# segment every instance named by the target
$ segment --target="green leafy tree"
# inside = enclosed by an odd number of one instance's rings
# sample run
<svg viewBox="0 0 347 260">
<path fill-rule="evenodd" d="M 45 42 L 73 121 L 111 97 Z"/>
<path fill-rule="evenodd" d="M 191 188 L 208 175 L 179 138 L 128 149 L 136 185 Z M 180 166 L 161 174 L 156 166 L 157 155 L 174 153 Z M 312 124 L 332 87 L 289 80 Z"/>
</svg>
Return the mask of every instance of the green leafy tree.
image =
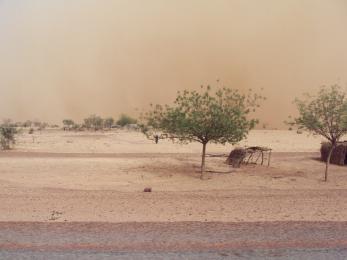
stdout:
<svg viewBox="0 0 347 260">
<path fill-rule="evenodd" d="M 109 128 L 109 129 L 113 126 L 115 121 L 112 117 L 107 117 L 109 118 L 104 119 L 104 126 L 105 128 Z"/>
<path fill-rule="evenodd" d="M 250 130 L 257 124 L 258 120 L 249 118 L 249 114 L 259 106 L 259 101 L 264 99 L 262 96 L 254 93 L 250 90 L 244 95 L 237 90 L 228 88 L 221 88 L 212 93 L 210 86 L 207 87 L 201 87 L 201 91 L 188 91 L 178 92 L 177 98 L 172 106 L 152 105 L 152 110 L 143 115 L 144 122 L 141 125 L 142 130 L 150 139 L 153 132 L 154 133 L 162 132 L 161 136 L 167 137 L 182 143 L 197 142 L 202 144 L 201 178 L 202 180 L 205 169 L 206 148 L 208 143 L 219 143 L 224 144 L 229 143 L 234 144 L 245 138 Z"/>
<path fill-rule="evenodd" d="M 69 119 L 65 119 L 63 120 L 64 130 L 67 129 L 69 130 L 72 129 L 75 124 L 75 122 L 73 120 Z"/>
<path fill-rule="evenodd" d="M 343 136 L 347 134 L 347 98 L 346 93 L 339 85 L 332 85 L 334 86 L 327 87 L 323 86 L 316 95 L 306 94 L 305 95 L 304 99 L 296 99 L 295 101 L 300 115 L 288 124 L 299 126 L 298 128 L 324 137 L 330 144 L 330 149 L 326 163 L 324 179 L 326 182 L 328 178 L 328 171 L 332 153 L 337 144 Z"/>
<path fill-rule="evenodd" d="M 7 150 L 11 149 L 11 145 L 14 145 L 15 143 L 15 134 L 17 134 L 17 132 L 16 128 L 4 125 L 3 125 L 1 126 L 0 127 L 0 143 L 1 147 L 3 150 Z"/>
<path fill-rule="evenodd" d="M 123 127 L 127 125 L 134 124 L 138 123 L 137 122 L 137 120 L 125 114 L 122 114 L 119 118 L 116 123 L 118 124 L 116 125 L 119 125 Z"/>
<path fill-rule="evenodd" d="M 103 119 L 99 116 L 95 115 L 92 115 L 85 119 L 84 118 L 84 123 L 87 129 L 92 129 L 96 131 L 102 129 L 103 127 Z"/>
</svg>

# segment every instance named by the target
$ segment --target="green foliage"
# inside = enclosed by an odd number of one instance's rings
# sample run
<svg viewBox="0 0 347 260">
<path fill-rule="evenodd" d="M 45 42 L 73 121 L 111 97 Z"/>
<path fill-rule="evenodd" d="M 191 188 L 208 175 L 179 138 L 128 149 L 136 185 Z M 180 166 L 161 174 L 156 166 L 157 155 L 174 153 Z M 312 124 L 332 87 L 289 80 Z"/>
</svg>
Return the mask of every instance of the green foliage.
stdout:
<svg viewBox="0 0 347 260">
<path fill-rule="evenodd" d="M 72 128 L 72 127 L 75 123 L 73 120 L 69 119 L 65 119 L 61 122 L 63 122 L 64 127 L 68 128 Z"/>
<path fill-rule="evenodd" d="M 94 115 L 92 115 L 85 119 L 84 118 L 84 123 L 86 128 L 89 129 L 95 130 L 95 131 L 99 130 L 103 128 L 103 120 L 100 116 Z"/>
<path fill-rule="evenodd" d="M 121 126 L 123 127 L 127 125 L 134 124 L 138 123 L 137 122 L 137 120 L 125 114 L 122 114 L 118 120 L 117 120 L 116 124 Z"/>
<path fill-rule="evenodd" d="M 248 115 L 259 106 L 258 100 L 264 98 L 259 95 L 249 92 L 246 94 L 242 94 L 237 90 L 226 88 L 219 89 L 212 95 L 210 87 L 202 88 L 202 92 L 190 91 L 179 92 L 173 106 L 166 106 L 164 107 L 159 105 L 153 106 L 153 109 L 144 115 L 145 123 L 142 127 L 148 129 L 143 132 L 148 132 L 149 129 L 158 130 L 172 139 L 182 142 L 190 142 L 194 141 L 202 143 L 206 143 L 210 142 L 223 144 L 228 143 L 234 144 L 246 137 L 249 130 L 253 128 L 258 121 L 255 119 L 248 119 Z"/>
<path fill-rule="evenodd" d="M 301 129 L 306 130 L 312 133 L 320 135 L 324 137 L 333 144 L 336 144 L 347 132 L 347 97 L 345 92 L 337 84 L 330 87 L 321 87 L 317 95 L 313 96 L 309 94 L 305 94 L 305 99 L 301 100 L 296 98 L 295 102 L 299 111 L 299 116 L 290 124 L 298 126 Z"/>
<path fill-rule="evenodd" d="M 3 150 L 7 150 L 11 149 L 11 145 L 14 145 L 15 143 L 15 134 L 17 134 L 17 132 L 16 128 L 4 125 L 2 126 L 0 126 L 0 145 Z"/>
<path fill-rule="evenodd" d="M 105 118 L 104 121 L 104 127 L 107 128 L 111 128 L 113 125 L 115 121 L 112 117 L 107 117 L 109 118 Z"/>
<path fill-rule="evenodd" d="M 288 124 L 295 125 L 300 129 L 319 135 L 327 139 L 331 143 L 331 148 L 326 164 L 325 177 L 325 181 L 327 181 L 328 169 L 332 152 L 336 145 L 343 136 L 347 134 L 347 98 L 346 93 L 342 88 L 337 85 L 333 85 L 329 87 L 322 86 L 316 95 L 305 94 L 305 98 L 303 100 L 297 99 L 295 101 L 300 115 Z"/>
<path fill-rule="evenodd" d="M 200 92 L 186 90 L 182 92 L 178 92 L 178 96 L 172 106 L 164 106 L 158 105 L 152 106 L 152 110 L 143 115 L 144 122 L 141 126 L 143 132 L 150 138 L 154 133 L 160 131 L 162 136 L 184 143 L 196 141 L 203 144 L 202 165 L 202 174 L 204 170 L 205 152 L 206 144 L 210 142 L 223 144 L 228 143 L 234 144 L 245 138 L 250 130 L 257 124 L 258 120 L 249 118 L 250 113 L 254 111 L 259 105 L 259 100 L 265 99 L 262 96 L 254 93 L 250 90 L 245 94 L 240 93 L 238 90 L 227 88 L 216 89 L 215 93 L 211 93 L 211 87 L 202 87 Z"/>
<path fill-rule="evenodd" d="M 80 124 L 74 123 L 70 129 L 76 131 L 81 131 L 82 130 L 82 126 Z"/>
</svg>

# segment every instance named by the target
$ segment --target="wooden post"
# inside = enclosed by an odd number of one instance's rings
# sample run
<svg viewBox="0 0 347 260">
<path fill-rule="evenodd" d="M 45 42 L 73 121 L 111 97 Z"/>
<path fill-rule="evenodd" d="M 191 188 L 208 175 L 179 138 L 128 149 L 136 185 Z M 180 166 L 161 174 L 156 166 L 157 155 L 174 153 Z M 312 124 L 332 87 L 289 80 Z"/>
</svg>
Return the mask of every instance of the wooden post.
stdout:
<svg viewBox="0 0 347 260">
<path fill-rule="evenodd" d="M 264 159 L 264 153 L 265 152 L 261 151 L 262 160 L 261 161 L 261 165 L 263 165 Z"/>
<path fill-rule="evenodd" d="M 262 154 L 262 152 L 260 153 L 259 154 L 255 162 L 256 165 L 257 163 L 257 162 Z"/>
</svg>

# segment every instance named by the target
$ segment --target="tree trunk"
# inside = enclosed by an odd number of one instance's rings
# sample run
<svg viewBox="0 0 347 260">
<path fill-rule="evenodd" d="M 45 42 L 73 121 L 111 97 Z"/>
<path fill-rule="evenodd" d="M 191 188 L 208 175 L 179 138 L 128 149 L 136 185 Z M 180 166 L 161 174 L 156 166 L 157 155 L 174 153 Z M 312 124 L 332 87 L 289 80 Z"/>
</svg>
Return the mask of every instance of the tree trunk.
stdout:
<svg viewBox="0 0 347 260">
<path fill-rule="evenodd" d="M 205 168 L 205 163 L 206 151 L 206 147 L 207 143 L 203 143 L 202 159 L 201 164 L 201 172 L 200 179 L 202 180 L 204 176 Z"/>
<path fill-rule="evenodd" d="M 335 146 L 336 145 L 332 144 L 327 158 L 326 165 L 325 174 L 324 181 L 327 182 L 328 174 L 329 167 L 332 153 L 335 147 Z"/>
</svg>

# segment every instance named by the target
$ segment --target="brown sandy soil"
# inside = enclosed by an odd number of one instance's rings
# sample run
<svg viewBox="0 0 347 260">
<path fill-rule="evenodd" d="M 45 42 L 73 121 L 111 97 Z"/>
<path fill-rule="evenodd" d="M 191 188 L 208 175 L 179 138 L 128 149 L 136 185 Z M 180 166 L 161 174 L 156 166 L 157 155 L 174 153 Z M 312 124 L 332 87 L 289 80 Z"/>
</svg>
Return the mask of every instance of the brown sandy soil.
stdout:
<svg viewBox="0 0 347 260">
<path fill-rule="evenodd" d="M 294 220 L 299 221 L 347 221 L 347 167 L 332 166 L 328 183 L 321 182 L 325 165 L 317 159 L 320 139 L 285 131 L 254 131 L 246 142 L 250 145 L 267 145 L 275 149 L 271 167 L 250 165 L 239 169 L 234 169 L 224 164 L 225 157 L 207 157 L 207 180 L 199 180 L 200 147 L 197 143 L 184 146 L 163 141 L 156 145 L 139 134 L 123 132 L 91 133 L 68 133 L 60 131 L 49 131 L 35 134 L 33 143 L 32 136 L 24 134 L 18 138 L 18 145 L 14 151 L 0 153 L 0 221 L 46 221 L 50 222 L 91 221 L 111 222 L 148 221 L 154 222 L 195 221 L 221 221 L 226 222 Z M 231 146 L 210 145 L 208 152 L 215 154 L 227 154 Z M 153 193 L 142 193 L 144 187 L 152 187 Z"/>
</svg>

